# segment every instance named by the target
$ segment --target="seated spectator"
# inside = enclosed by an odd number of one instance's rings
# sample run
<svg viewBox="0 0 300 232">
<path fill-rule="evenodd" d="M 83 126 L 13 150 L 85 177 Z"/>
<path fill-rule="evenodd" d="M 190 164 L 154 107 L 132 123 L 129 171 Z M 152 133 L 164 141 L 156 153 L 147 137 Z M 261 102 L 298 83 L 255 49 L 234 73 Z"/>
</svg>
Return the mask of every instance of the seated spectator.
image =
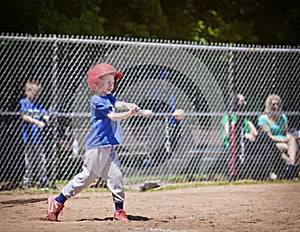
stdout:
<svg viewBox="0 0 300 232">
<path fill-rule="evenodd" d="M 239 116 L 235 115 L 224 115 L 221 120 L 222 128 L 222 134 L 224 146 L 228 149 L 231 148 L 230 141 L 230 131 L 232 134 L 232 141 L 234 141 L 231 154 L 232 170 L 231 178 L 235 179 L 238 178 L 244 178 L 247 173 L 247 171 L 244 166 L 246 157 L 245 152 L 246 147 L 249 147 L 247 141 L 254 142 L 256 139 L 257 134 L 257 130 L 251 121 L 243 115 Z M 234 107 L 232 111 L 241 112 L 245 109 L 245 97 L 241 94 L 236 94 L 233 99 L 233 103 Z M 226 161 L 229 162 L 229 159 Z"/>
<path fill-rule="evenodd" d="M 298 153 L 296 161 L 297 159 L 299 162 L 300 151 L 300 130 L 297 131 L 297 130 L 292 133 L 292 134 L 296 141 Z"/>
<path fill-rule="evenodd" d="M 296 154 L 297 150 L 295 138 L 289 133 L 288 126 L 288 119 L 286 115 L 280 113 L 282 106 L 282 100 L 278 95 L 272 94 L 267 97 L 265 104 L 265 111 L 269 113 L 275 113 L 273 114 L 268 114 L 259 116 L 258 121 L 258 125 L 261 130 L 266 131 L 271 139 L 275 141 L 277 146 L 280 150 L 282 152 L 281 156 L 287 164 L 295 164 L 296 160 Z"/>
<path fill-rule="evenodd" d="M 293 169 L 293 165 L 295 165 L 296 161 L 297 148 L 295 138 L 289 133 L 288 124 L 288 119 L 286 115 L 279 113 L 282 109 L 282 100 L 278 95 L 272 94 L 267 97 L 265 104 L 265 111 L 272 114 L 267 114 L 259 116 L 258 121 L 258 125 L 261 130 L 266 132 L 271 139 L 276 142 L 276 146 L 277 146 L 281 153 L 281 157 L 287 165 L 287 169 Z"/>
<path fill-rule="evenodd" d="M 229 122 L 231 118 L 231 127 L 232 128 L 236 128 L 238 120 L 238 118 L 236 115 L 232 115 L 230 119 L 229 115 L 224 115 L 222 118 L 221 122 L 222 126 L 222 134 L 224 146 L 229 149 Z M 254 142 L 257 135 L 257 130 L 253 123 L 247 118 L 243 117 L 244 118 L 243 122 L 244 126 L 245 138 L 252 142 Z M 245 101 L 245 97 L 241 94 L 237 94 L 235 97 L 235 106 L 234 111 L 242 111 L 244 108 L 246 103 Z"/>
</svg>

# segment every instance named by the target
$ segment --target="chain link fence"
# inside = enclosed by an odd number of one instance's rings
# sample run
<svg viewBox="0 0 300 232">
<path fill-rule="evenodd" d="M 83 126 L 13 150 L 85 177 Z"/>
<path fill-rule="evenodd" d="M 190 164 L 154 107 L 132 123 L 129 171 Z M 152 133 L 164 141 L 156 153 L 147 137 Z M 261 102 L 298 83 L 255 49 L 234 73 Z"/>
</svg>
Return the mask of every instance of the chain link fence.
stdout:
<svg viewBox="0 0 300 232">
<path fill-rule="evenodd" d="M 24 96 L 24 86 L 28 80 L 38 81 L 43 87 L 38 101 L 47 109 L 50 120 L 43 129 L 43 143 L 49 184 L 55 187 L 56 181 L 70 179 L 81 170 L 85 148 L 85 138 L 91 127 L 90 119 L 89 100 L 91 96 L 87 83 L 87 73 L 94 64 L 102 62 L 110 63 L 124 74 L 119 84 L 119 91 L 115 94 L 118 99 L 138 104 L 142 108 L 154 110 L 154 116 L 150 118 L 137 116 L 121 121 L 125 142 L 116 148 L 121 161 L 125 183 L 129 185 L 151 180 L 158 180 L 162 182 L 227 181 L 238 179 L 254 179 L 265 180 L 273 167 L 279 175 L 285 172 L 285 165 L 279 156 L 275 145 L 262 140 L 245 146 L 242 152 L 238 145 L 226 149 L 223 144 L 221 119 L 225 115 L 236 115 L 249 118 L 258 129 L 257 120 L 258 116 L 264 113 L 266 99 L 269 94 L 276 93 L 283 99 L 283 111 L 288 117 L 290 130 L 295 131 L 299 130 L 300 109 L 300 49 L 296 47 L 263 47 L 251 45 L 202 45 L 181 41 L 166 41 L 100 37 L 86 38 L 57 36 L 2 35 L 0 39 L 1 47 L 0 55 L 1 99 L 1 132 L 0 143 L 1 155 L 0 170 L 1 184 L 22 182 L 25 171 L 24 150 L 21 127 L 20 101 Z M 244 111 L 235 112 L 231 99 L 236 92 L 246 96 L 247 106 Z M 175 109 L 184 109 L 186 118 L 176 121 L 172 115 Z M 34 180 L 38 181 L 37 172 Z"/>
</svg>

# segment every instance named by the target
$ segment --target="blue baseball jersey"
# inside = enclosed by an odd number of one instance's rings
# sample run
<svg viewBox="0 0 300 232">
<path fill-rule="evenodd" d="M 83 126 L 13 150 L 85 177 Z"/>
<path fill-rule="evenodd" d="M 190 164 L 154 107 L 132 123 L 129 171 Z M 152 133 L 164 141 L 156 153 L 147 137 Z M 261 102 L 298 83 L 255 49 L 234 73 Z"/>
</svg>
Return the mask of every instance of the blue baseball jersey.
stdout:
<svg viewBox="0 0 300 232">
<path fill-rule="evenodd" d="M 24 121 L 22 123 L 22 131 L 23 141 L 26 142 L 32 142 L 38 144 L 42 143 L 42 132 L 38 126 L 34 124 L 28 123 Z M 37 114 L 44 113 L 42 114 L 47 113 L 47 112 L 42 105 L 37 102 L 31 102 L 29 101 L 25 98 L 24 98 L 20 100 L 21 108 L 21 112 L 24 113 L 28 113 L 30 114 L 28 115 L 37 120 L 42 120 L 42 116 Z"/>
<path fill-rule="evenodd" d="M 101 147 L 117 145 L 123 142 L 123 137 L 119 121 L 113 121 L 108 118 L 108 111 L 114 111 L 114 105 L 117 100 L 112 94 L 108 95 L 103 97 L 103 96 L 94 95 L 91 99 L 90 104 L 92 120 L 92 128 L 87 137 L 86 145 L 87 149 L 97 148 Z"/>
</svg>

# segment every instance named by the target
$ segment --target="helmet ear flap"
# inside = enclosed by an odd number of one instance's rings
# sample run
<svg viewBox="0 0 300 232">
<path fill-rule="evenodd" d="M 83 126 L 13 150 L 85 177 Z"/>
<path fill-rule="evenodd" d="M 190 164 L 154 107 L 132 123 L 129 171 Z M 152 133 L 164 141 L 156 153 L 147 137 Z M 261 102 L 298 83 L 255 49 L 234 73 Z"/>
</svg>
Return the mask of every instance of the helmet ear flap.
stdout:
<svg viewBox="0 0 300 232">
<path fill-rule="evenodd" d="M 101 89 L 103 86 L 103 81 L 101 80 L 97 77 L 92 77 L 94 78 L 91 78 L 88 80 L 91 92 L 92 91 L 93 91 Z"/>
<path fill-rule="evenodd" d="M 97 87 L 97 89 L 101 89 L 103 86 L 103 81 L 98 78 L 95 78 L 98 80 L 94 81 L 94 83 Z"/>
</svg>

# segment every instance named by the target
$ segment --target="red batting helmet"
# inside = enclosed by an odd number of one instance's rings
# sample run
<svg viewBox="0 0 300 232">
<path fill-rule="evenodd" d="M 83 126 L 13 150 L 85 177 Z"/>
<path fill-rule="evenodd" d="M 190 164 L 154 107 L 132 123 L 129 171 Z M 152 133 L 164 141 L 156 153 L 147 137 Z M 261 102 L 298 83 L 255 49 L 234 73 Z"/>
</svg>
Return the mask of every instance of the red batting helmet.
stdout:
<svg viewBox="0 0 300 232">
<path fill-rule="evenodd" d="M 88 84 L 90 88 L 91 91 L 101 89 L 103 86 L 103 84 L 99 77 L 109 74 L 113 74 L 115 77 L 115 81 L 117 81 L 122 78 L 123 74 L 120 72 L 116 71 L 114 67 L 109 64 L 105 63 L 101 63 L 96 65 L 89 71 L 88 76 Z"/>
</svg>

